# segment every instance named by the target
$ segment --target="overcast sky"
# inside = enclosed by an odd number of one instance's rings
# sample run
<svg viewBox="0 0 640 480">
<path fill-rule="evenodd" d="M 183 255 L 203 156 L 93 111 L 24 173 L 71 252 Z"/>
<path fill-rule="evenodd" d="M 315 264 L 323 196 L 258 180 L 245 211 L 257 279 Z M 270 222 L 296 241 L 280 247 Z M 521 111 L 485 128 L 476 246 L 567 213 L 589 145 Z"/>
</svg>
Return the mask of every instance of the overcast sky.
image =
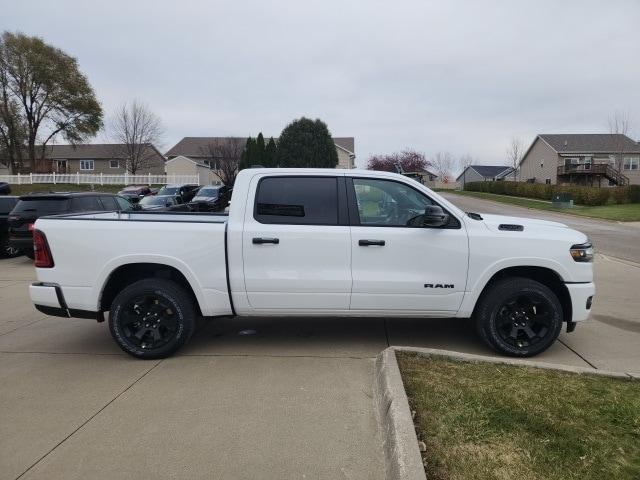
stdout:
<svg viewBox="0 0 640 480">
<path fill-rule="evenodd" d="M 446 150 L 457 156 L 468 152 L 482 164 L 505 163 L 505 146 L 514 135 L 529 144 L 537 133 L 607 133 L 607 118 L 615 111 L 627 112 L 633 123 L 632 137 L 640 138 L 640 0 L 595 1 L 371 1 L 211 1 L 53 1 L 3 1 L 0 29 L 35 34 L 77 58 L 83 72 L 88 76 L 107 115 L 121 102 L 136 98 L 145 102 L 161 117 L 166 128 L 164 151 L 184 136 L 277 135 L 290 120 L 303 116 L 323 119 L 334 136 L 355 136 L 357 160 L 362 166 L 369 154 L 391 152 L 410 147 L 428 154 Z"/>
</svg>

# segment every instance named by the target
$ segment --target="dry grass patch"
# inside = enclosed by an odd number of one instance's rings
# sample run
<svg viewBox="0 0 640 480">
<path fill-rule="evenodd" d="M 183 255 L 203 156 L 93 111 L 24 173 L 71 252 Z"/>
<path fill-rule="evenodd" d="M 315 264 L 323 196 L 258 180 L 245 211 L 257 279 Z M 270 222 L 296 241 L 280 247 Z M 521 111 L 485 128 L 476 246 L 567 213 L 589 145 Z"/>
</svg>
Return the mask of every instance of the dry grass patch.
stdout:
<svg viewBox="0 0 640 480">
<path fill-rule="evenodd" d="M 420 439 L 428 446 L 423 456 L 427 478 L 440 480 L 531 479 L 565 480 L 640 479 L 640 382 L 635 381 L 498 364 L 462 362 L 444 358 L 426 357 L 408 353 L 398 353 L 398 361 L 411 406 L 416 412 L 416 425 Z"/>
</svg>

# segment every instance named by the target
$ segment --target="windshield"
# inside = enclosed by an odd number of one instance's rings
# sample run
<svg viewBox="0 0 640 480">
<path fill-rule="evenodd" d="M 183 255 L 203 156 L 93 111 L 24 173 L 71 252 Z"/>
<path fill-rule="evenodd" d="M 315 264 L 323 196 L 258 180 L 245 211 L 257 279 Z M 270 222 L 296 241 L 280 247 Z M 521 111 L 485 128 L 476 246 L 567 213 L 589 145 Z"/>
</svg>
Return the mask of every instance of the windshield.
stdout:
<svg viewBox="0 0 640 480">
<path fill-rule="evenodd" d="M 30 212 L 35 212 L 39 215 L 51 214 L 65 212 L 68 208 L 69 200 L 66 198 L 49 198 L 47 199 L 23 199 L 19 200 L 14 210 L 15 213 Z"/>
<path fill-rule="evenodd" d="M 219 193 L 219 188 L 213 187 L 203 187 L 198 191 L 197 196 L 200 197 L 218 197 Z"/>
<path fill-rule="evenodd" d="M 140 205 L 151 206 L 149 205 L 164 206 L 172 201 L 168 198 L 166 197 L 146 196 L 148 197 L 144 197 L 140 202 Z"/>
<path fill-rule="evenodd" d="M 179 193 L 179 187 L 170 187 L 164 186 L 159 190 L 158 195 L 178 195 Z"/>
</svg>

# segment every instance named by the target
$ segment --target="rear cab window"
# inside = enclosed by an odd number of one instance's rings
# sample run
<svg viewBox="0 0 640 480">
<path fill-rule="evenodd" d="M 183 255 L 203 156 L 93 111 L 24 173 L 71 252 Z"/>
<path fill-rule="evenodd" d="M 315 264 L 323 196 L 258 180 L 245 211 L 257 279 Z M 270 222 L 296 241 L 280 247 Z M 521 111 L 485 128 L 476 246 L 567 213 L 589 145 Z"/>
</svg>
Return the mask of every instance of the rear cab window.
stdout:
<svg viewBox="0 0 640 480">
<path fill-rule="evenodd" d="M 27 198 L 19 200 L 13 211 L 15 213 L 41 216 L 53 214 L 65 213 L 69 208 L 69 199 L 64 197 L 51 197 L 49 198 Z"/>
<path fill-rule="evenodd" d="M 266 224 L 328 225 L 338 225 L 338 179 L 334 177 L 302 177 L 284 176 L 282 177 L 265 177 L 260 180 L 257 189 L 254 208 L 254 217 L 258 222 Z"/>
</svg>

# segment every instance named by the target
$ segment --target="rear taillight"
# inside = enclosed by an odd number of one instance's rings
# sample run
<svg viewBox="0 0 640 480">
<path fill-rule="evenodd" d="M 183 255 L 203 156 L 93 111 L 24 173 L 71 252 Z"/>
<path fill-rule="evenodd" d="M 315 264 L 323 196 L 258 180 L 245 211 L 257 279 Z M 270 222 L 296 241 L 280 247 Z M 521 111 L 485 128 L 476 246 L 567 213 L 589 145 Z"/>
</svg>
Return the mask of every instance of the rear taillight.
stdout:
<svg viewBox="0 0 640 480">
<path fill-rule="evenodd" d="M 36 229 L 33 232 L 34 258 L 34 265 L 38 268 L 53 268 L 54 263 L 49 246 L 44 233 Z"/>
</svg>

